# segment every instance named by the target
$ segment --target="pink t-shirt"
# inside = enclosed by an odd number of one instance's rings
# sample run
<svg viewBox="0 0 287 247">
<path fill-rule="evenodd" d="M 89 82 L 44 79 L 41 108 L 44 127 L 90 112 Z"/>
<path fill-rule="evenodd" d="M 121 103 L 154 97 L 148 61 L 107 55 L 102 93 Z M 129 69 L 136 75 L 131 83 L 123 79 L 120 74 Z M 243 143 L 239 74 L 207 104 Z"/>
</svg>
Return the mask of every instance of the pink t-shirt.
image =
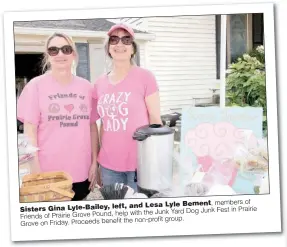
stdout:
<svg viewBox="0 0 287 247">
<path fill-rule="evenodd" d="M 26 121 L 38 126 L 38 146 L 40 150 L 38 153 L 40 166 L 42 171 L 62 171 L 66 172 L 72 176 L 74 182 L 80 182 L 87 179 L 92 156 L 91 151 L 90 124 L 96 120 L 92 110 L 92 85 L 85 79 L 75 76 L 70 84 L 66 85 L 61 85 L 49 74 L 44 74 L 33 79 L 27 84 L 18 100 L 17 109 L 17 116 L 20 121 L 24 122 Z"/>
<path fill-rule="evenodd" d="M 132 137 L 136 128 L 149 124 L 149 116 L 145 101 L 146 97 L 158 91 L 158 85 L 152 73 L 145 69 L 135 66 L 130 71 L 124 80 L 114 85 L 110 81 L 107 75 L 101 76 L 95 83 L 93 96 L 97 102 L 97 112 L 103 123 L 104 133 L 102 139 L 102 145 L 98 157 L 98 162 L 104 167 L 116 171 L 135 171 L 137 164 L 137 143 Z"/>
</svg>

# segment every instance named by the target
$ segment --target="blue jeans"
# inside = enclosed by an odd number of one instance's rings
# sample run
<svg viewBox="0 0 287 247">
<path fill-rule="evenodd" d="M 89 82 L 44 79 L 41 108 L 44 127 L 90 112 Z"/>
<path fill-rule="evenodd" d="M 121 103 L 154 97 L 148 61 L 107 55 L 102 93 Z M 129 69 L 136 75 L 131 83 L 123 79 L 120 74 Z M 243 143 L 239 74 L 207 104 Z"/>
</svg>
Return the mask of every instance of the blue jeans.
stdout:
<svg viewBox="0 0 287 247">
<path fill-rule="evenodd" d="M 101 173 L 101 177 L 103 185 L 104 186 L 117 183 L 122 183 L 129 186 L 130 187 L 136 192 L 137 192 L 137 184 L 134 180 L 135 176 L 135 172 L 127 171 L 129 172 L 119 172 L 108 169 L 100 165 Z"/>
</svg>

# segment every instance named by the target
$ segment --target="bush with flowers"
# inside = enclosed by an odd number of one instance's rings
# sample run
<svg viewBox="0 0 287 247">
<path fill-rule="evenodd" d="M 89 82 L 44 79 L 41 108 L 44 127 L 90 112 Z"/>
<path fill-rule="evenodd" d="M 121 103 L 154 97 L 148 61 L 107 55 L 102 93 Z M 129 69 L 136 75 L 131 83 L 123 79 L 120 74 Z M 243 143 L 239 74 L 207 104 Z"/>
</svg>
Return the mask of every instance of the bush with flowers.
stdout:
<svg viewBox="0 0 287 247">
<path fill-rule="evenodd" d="M 248 53 L 246 53 L 239 57 L 236 62 L 229 65 L 227 71 L 226 86 L 227 106 L 236 106 L 245 107 L 243 106 L 262 107 L 263 109 L 263 133 L 265 137 L 267 134 L 267 129 L 266 106 L 266 84 L 265 61 L 264 46 L 258 46 L 257 48 Z"/>
</svg>

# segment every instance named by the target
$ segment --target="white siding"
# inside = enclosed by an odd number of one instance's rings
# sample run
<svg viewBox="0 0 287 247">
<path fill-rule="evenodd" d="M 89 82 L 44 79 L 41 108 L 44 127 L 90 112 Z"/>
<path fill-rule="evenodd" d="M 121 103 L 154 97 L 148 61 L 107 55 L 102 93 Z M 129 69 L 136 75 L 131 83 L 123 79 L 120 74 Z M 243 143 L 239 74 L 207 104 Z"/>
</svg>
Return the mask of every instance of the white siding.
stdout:
<svg viewBox="0 0 287 247">
<path fill-rule="evenodd" d="M 145 68 L 146 66 L 146 59 L 145 61 L 146 57 L 145 50 L 146 42 L 140 42 L 138 43 L 140 50 L 139 48 L 140 63 L 140 67 L 141 67 Z"/>
<path fill-rule="evenodd" d="M 180 108 L 185 105 L 190 105 L 194 102 L 192 98 L 200 98 L 211 97 L 212 93 L 210 89 L 215 87 L 216 79 L 216 50 L 215 27 L 215 16 L 190 16 L 186 17 L 162 17 L 148 18 L 147 27 L 148 25 L 148 32 L 156 35 L 155 40 L 148 43 L 148 67 L 155 75 L 159 84 L 161 101 L 162 113 L 166 112 L 171 108 Z"/>
<path fill-rule="evenodd" d="M 145 18 L 115 18 L 111 19 L 106 19 L 114 23 L 125 23 L 132 27 L 133 28 L 141 31 L 145 31 L 146 28 L 145 23 Z"/>
</svg>

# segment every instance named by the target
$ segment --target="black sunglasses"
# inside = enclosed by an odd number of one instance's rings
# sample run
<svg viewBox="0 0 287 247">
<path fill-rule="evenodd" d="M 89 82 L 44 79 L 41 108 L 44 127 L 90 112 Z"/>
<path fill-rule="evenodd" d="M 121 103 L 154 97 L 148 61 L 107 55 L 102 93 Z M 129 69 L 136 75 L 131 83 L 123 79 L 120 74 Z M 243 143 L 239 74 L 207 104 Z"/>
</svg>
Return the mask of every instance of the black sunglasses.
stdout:
<svg viewBox="0 0 287 247">
<path fill-rule="evenodd" d="M 133 38 L 130 36 L 125 36 L 121 37 L 117 36 L 110 36 L 109 40 L 109 44 L 112 45 L 117 45 L 121 39 L 121 42 L 125 45 L 131 45 L 133 41 Z"/>
<path fill-rule="evenodd" d="M 73 49 L 70 45 L 67 45 L 60 47 L 61 48 L 53 46 L 48 48 L 47 51 L 50 56 L 54 56 L 58 55 L 59 51 L 61 50 L 63 54 L 68 55 L 72 54 L 73 50 Z"/>
</svg>

